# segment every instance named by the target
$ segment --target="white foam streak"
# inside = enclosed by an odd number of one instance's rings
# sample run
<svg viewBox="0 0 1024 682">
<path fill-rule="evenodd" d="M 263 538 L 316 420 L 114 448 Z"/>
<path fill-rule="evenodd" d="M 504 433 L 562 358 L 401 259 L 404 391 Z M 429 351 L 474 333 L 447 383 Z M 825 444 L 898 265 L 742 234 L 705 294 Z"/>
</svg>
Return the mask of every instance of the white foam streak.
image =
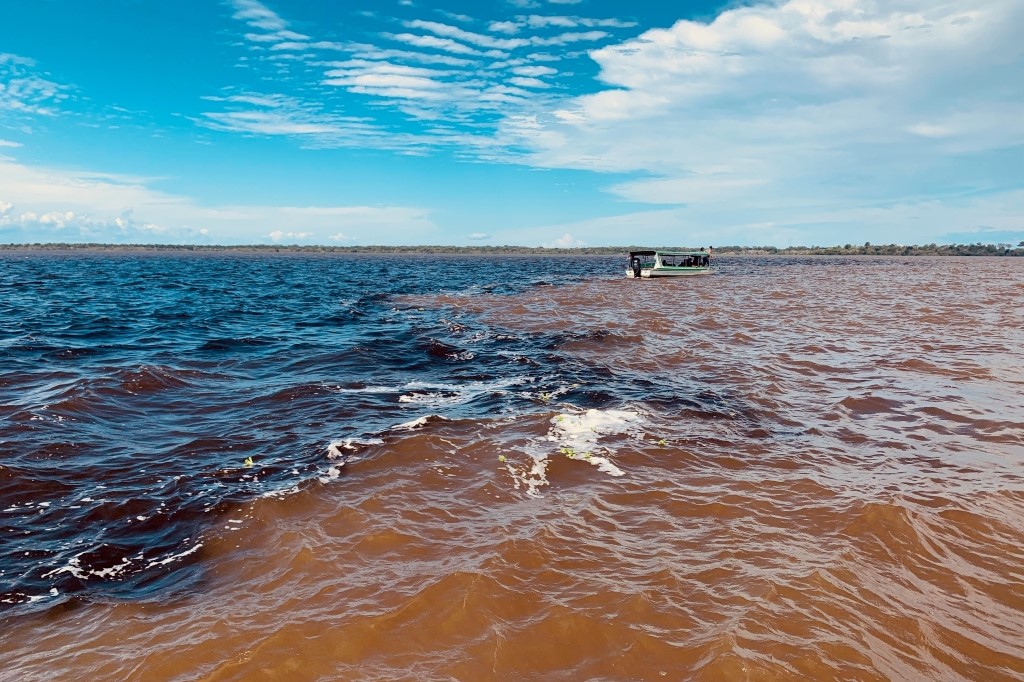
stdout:
<svg viewBox="0 0 1024 682">
<path fill-rule="evenodd" d="M 556 442 L 561 446 L 562 453 L 574 459 L 583 459 L 597 466 L 600 470 L 617 477 L 625 473 L 606 457 L 596 455 L 597 451 L 609 452 L 607 447 L 599 443 L 602 438 L 615 435 L 624 435 L 635 431 L 643 421 L 642 415 L 624 410 L 603 410 L 591 409 L 581 414 L 560 414 L 552 419 L 553 426 L 548 435 L 548 440 Z"/>
<path fill-rule="evenodd" d="M 413 420 L 393 426 L 393 430 L 413 430 L 422 427 L 431 420 L 447 420 L 447 418 L 440 415 L 433 414 L 431 415 L 425 415 Z"/>
<path fill-rule="evenodd" d="M 379 386 L 370 386 L 359 388 L 346 388 L 336 387 L 330 388 L 331 391 L 342 394 L 369 394 L 392 393 L 399 391 L 401 387 L 387 386 L 381 385 Z"/>
<path fill-rule="evenodd" d="M 362 439 L 348 438 L 343 440 L 334 441 L 329 444 L 327 450 L 329 459 L 347 459 L 350 453 L 359 451 L 365 447 L 383 444 L 383 440 L 379 438 Z"/>
<path fill-rule="evenodd" d="M 557 453 L 569 459 L 586 462 L 609 476 L 618 477 L 626 473 L 611 460 L 612 451 L 608 444 L 601 440 L 614 436 L 632 436 L 641 437 L 640 428 L 645 420 L 639 413 L 626 410 L 602 410 L 592 409 L 579 413 L 561 413 L 551 419 L 552 426 L 538 450 L 531 454 L 533 462 L 529 469 L 519 468 L 512 464 L 505 466 L 513 478 L 515 489 L 524 489 L 527 495 L 539 496 L 539 489 L 549 484 L 547 476 L 553 444 L 557 444 Z"/>
<path fill-rule="evenodd" d="M 143 559 L 142 554 L 132 558 L 123 557 L 119 563 L 101 569 L 86 570 L 82 567 L 79 554 L 72 558 L 63 566 L 45 573 L 40 577 L 47 579 L 64 573 L 68 573 L 81 580 L 85 580 L 90 577 L 107 578 L 116 578 L 132 566 L 133 559 Z M 184 551 L 158 560 L 151 561 L 144 567 L 147 569 L 172 563 L 199 550 L 204 545 L 200 543 Z M 30 598 L 30 601 L 47 597 L 43 596 L 36 598 Z M 56 595 L 56 591 L 52 589 L 51 594 Z"/>
<path fill-rule="evenodd" d="M 168 564 L 178 560 L 198 551 L 203 545 L 203 543 L 197 543 L 196 545 L 178 554 L 172 555 L 160 560 L 152 561 L 146 566 L 147 569 L 156 566 Z"/>
<path fill-rule="evenodd" d="M 531 380 L 520 377 L 518 378 L 506 378 L 489 381 L 476 381 L 456 383 L 447 383 L 412 381 L 401 388 L 407 392 L 399 397 L 399 402 L 433 405 L 456 404 L 468 402 L 485 393 L 502 391 L 512 386 L 521 385 Z"/>
<path fill-rule="evenodd" d="M 67 564 L 61 568 L 55 569 L 40 576 L 45 579 L 66 572 L 79 579 L 86 579 L 87 573 L 81 567 L 78 555 L 69 560 Z"/>
</svg>

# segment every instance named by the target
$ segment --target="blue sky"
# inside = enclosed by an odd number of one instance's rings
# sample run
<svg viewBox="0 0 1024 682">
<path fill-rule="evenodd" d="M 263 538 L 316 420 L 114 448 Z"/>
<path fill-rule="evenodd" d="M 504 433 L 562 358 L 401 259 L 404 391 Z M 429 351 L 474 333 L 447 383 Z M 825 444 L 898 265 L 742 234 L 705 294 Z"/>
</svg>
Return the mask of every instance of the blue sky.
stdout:
<svg viewBox="0 0 1024 682">
<path fill-rule="evenodd" d="M 799 0 L 748 3 L 580 0 L 347 0 L 102 0 L 0 0 L 0 243 L 61 242 L 363 245 L 367 244 L 670 245 L 1012 242 L 1024 241 L 1024 1 L 1017 0 Z"/>
</svg>

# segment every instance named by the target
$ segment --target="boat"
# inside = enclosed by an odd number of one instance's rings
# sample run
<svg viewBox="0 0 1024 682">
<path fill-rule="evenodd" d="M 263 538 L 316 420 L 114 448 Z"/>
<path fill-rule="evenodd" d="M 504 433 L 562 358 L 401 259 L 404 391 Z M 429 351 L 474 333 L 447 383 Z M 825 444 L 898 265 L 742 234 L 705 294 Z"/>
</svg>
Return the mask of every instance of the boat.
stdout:
<svg viewBox="0 0 1024 682">
<path fill-rule="evenodd" d="M 711 247 L 706 249 L 675 251 L 649 250 L 633 251 L 629 252 L 629 264 L 626 271 L 626 276 L 630 278 L 646 278 L 702 275 L 711 273 Z"/>
</svg>

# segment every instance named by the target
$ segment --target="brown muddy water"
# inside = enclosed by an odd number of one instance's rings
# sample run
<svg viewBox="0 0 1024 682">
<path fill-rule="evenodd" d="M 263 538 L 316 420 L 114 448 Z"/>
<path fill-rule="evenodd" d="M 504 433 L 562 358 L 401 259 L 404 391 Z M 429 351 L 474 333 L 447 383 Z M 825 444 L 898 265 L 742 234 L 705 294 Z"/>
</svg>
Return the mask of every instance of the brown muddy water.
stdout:
<svg viewBox="0 0 1024 682">
<path fill-rule="evenodd" d="M 191 545 L 166 544 L 168 566 L 189 551 L 189 580 L 146 592 L 146 577 L 129 593 L 93 588 L 88 576 L 109 578 L 136 556 L 127 552 L 89 570 L 58 555 L 37 574 L 79 580 L 52 588 L 77 595 L 47 603 L 29 594 L 0 615 L 0 679 L 23 680 L 1024 680 L 1024 259 L 776 259 L 722 259 L 713 276 L 656 281 L 623 279 L 624 260 L 601 261 L 601 276 L 542 282 L 505 292 L 482 288 L 395 291 L 366 303 L 359 325 L 390 325 L 383 337 L 344 347 L 347 356 L 396 350 L 404 333 L 426 362 L 364 357 L 366 381 L 316 366 L 280 366 L 274 374 L 323 375 L 250 395 L 227 410 L 235 432 L 220 422 L 216 437 L 256 443 L 277 438 L 271 426 L 245 427 L 246 409 L 311 426 L 309 460 L 277 468 L 320 466 L 317 475 L 221 500 L 196 514 L 204 520 Z M 197 357 L 153 363 L 187 383 L 244 381 L 265 358 L 246 355 L 237 369 Z M 179 399 L 201 419 L 219 409 L 210 395 Z M 11 418 L 35 410 L 37 430 L 49 414 L 25 398 Z M 156 419 L 170 402 L 162 388 L 147 411 Z M 433 326 L 428 343 L 401 324 Z M 387 410 L 386 427 L 355 428 Z M 150 437 L 141 417 L 131 431 L 140 442 Z M 219 479 L 225 486 L 247 470 L 237 465 Z M 122 513 L 147 517 L 155 511 L 126 506 Z M 369 367 L 393 360 L 387 378 Z M 543 262 L 541 267 L 572 267 L 572 259 Z M 23 436 L 5 434 L 7 451 Z M 116 523 L 115 512 L 91 522 Z M 287 362 L 312 351 L 295 348 Z"/>
</svg>

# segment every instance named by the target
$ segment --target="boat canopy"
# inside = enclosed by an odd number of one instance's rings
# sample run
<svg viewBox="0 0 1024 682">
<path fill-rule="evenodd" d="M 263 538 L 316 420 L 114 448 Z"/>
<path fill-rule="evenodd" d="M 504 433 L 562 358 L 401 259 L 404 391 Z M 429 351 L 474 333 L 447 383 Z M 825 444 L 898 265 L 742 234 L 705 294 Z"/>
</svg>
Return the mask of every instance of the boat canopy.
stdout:
<svg viewBox="0 0 1024 682">
<path fill-rule="evenodd" d="M 651 257 L 656 255 L 663 256 L 704 256 L 709 255 L 709 252 L 704 250 L 685 250 L 677 251 L 655 250 L 643 250 L 639 251 L 631 251 L 629 254 L 631 258 L 635 256 L 646 256 Z"/>
</svg>

